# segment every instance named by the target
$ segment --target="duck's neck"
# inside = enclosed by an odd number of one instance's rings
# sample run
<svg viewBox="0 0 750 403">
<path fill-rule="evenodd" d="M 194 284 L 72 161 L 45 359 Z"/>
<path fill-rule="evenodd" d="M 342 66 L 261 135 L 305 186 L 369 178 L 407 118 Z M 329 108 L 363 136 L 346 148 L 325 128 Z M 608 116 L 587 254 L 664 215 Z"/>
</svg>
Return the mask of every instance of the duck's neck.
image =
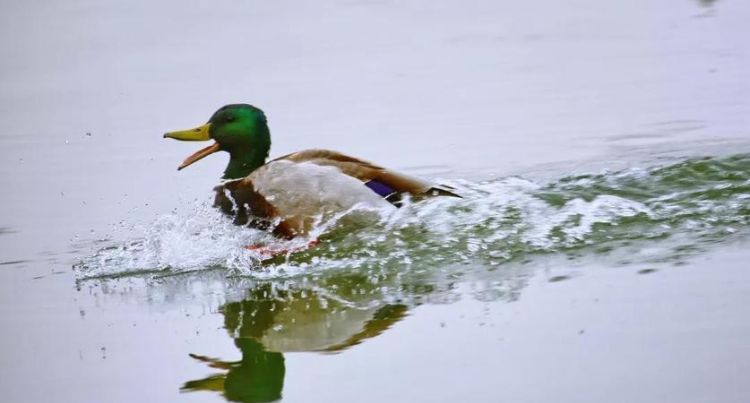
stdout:
<svg viewBox="0 0 750 403">
<path fill-rule="evenodd" d="M 247 176 L 256 169 L 265 164 L 270 148 L 270 138 L 266 138 L 261 141 L 256 141 L 252 148 L 245 148 L 229 150 L 230 156 L 230 160 L 223 174 L 223 179 L 236 179 L 243 178 Z"/>
<path fill-rule="evenodd" d="M 244 178 L 256 169 L 264 164 L 268 155 L 268 151 L 262 152 L 255 150 L 251 152 L 237 153 L 230 153 L 230 160 L 224 172 L 223 179 L 233 179 Z"/>
</svg>

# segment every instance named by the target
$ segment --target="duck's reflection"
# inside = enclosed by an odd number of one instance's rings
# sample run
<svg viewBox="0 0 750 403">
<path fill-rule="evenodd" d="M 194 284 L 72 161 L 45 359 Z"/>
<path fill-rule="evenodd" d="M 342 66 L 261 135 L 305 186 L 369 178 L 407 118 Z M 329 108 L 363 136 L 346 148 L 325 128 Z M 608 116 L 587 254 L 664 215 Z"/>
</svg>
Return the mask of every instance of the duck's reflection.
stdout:
<svg viewBox="0 0 750 403">
<path fill-rule="evenodd" d="M 305 351 L 338 352 L 380 334 L 406 315 L 407 307 L 399 304 L 367 303 L 360 298 L 357 304 L 347 295 L 367 295 L 367 290 L 362 288 L 360 281 L 342 281 L 334 287 L 326 287 L 326 291 L 302 288 L 278 290 L 271 283 L 252 288 L 245 300 L 225 304 L 221 309 L 226 329 L 242 353 L 242 360 L 233 362 L 192 354 L 191 357 L 223 372 L 202 379 L 186 382 L 181 389 L 185 392 L 200 391 L 214 391 L 222 393 L 225 398 L 231 401 L 248 402 L 267 402 L 281 398 L 285 375 L 284 352 L 300 352 Z M 345 284 L 360 284 L 356 289 L 348 289 Z"/>
<path fill-rule="evenodd" d="M 191 353 L 191 357 L 207 363 L 210 367 L 227 371 L 201 379 L 186 382 L 180 390 L 184 392 L 201 391 L 214 391 L 222 393 L 227 400 L 242 402 L 265 402 L 277 400 L 281 397 L 285 372 L 284 358 L 281 352 L 269 352 L 257 341 L 253 339 L 237 338 L 234 343 L 242 353 L 242 360 L 233 362 L 224 361 Z"/>
</svg>

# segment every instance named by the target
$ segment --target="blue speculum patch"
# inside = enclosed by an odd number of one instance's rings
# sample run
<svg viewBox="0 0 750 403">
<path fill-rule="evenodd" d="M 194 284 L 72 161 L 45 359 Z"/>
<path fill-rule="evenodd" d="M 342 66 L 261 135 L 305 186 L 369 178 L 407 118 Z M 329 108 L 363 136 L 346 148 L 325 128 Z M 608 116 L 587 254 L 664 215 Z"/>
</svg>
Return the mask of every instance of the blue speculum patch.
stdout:
<svg viewBox="0 0 750 403">
<path fill-rule="evenodd" d="M 386 198 L 395 193 L 397 193 L 395 189 L 379 181 L 375 180 L 371 180 L 367 182 L 366 181 L 365 185 L 372 190 L 377 194 L 384 198 Z"/>
</svg>

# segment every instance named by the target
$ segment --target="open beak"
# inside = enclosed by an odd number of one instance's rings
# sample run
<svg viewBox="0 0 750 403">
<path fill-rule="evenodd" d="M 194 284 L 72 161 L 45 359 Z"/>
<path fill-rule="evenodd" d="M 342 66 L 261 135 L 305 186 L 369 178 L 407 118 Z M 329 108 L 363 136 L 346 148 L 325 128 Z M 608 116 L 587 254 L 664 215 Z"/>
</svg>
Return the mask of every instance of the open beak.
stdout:
<svg viewBox="0 0 750 403">
<path fill-rule="evenodd" d="M 206 141 L 210 140 L 209 131 L 210 123 L 206 123 L 206 124 L 193 129 L 169 132 L 164 134 L 164 138 L 171 138 L 183 141 Z M 220 146 L 217 142 L 207 147 L 201 149 L 188 157 L 182 162 L 178 168 L 180 170 L 206 157 L 207 156 L 220 150 Z"/>
</svg>

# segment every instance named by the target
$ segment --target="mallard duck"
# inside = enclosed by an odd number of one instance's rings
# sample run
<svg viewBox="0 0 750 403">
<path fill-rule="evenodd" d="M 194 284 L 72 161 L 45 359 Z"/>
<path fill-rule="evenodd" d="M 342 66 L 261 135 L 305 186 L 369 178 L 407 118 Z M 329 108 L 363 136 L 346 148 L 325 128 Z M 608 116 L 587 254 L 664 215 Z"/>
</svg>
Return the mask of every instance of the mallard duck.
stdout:
<svg viewBox="0 0 750 403">
<path fill-rule="evenodd" d="M 331 150 L 313 149 L 296 152 L 267 161 L 271 144 L 270 132 L 264 112 L 259 108 L 246 104 L 234 104 L 221 107 L 210 118 L 206 124 L 192 129 L 165 133 L 163 137 L 186 141 L 207 141 L 213 139 L 214 143 L 187 157 L 179 166 L 180 170 L 218 151 L 226 151 L 231 155 L 223 176 L 224 182 L 216 188 L 215 206 L 234 218 L 235 223 L 241 225 L 247 224 L 271 230 L 277 236 L 288 239 L 308 232 L 315 223 L 315 218 L 324 211 L 343 211 L 359 203 L 374 206 L 386 204 L 398 205 L 405 193 L 415 197 L 434 196 L 459 196 L 450 188 L 392 171 L 369 162 Z"/>
</svg>

